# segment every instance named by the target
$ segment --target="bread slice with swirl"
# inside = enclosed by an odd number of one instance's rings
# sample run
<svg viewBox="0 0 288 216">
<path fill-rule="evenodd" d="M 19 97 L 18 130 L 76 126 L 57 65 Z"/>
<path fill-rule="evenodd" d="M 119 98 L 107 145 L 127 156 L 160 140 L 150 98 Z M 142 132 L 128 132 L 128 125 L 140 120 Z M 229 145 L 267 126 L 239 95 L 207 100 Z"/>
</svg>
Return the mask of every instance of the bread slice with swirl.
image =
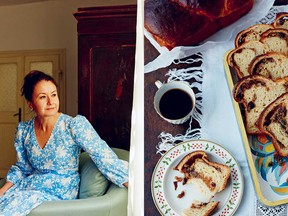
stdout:
<svg viewBox="0 0 288 216">
<path fill-rule="evenodd" d="M 231 172 L 230 168 L 226 165 L 215 162 L 209 161 L 207 154 L 203 151 L 196 151 L 188 154 L 178 163 L 174 169 L 179 171 L 184 174 L 184 183 L 191 183 L 196 184 L 202 193 L 202 194 L 211 199 L 218 192 L 222 191 L 226 188 L 227 182 L 230 176 Z"/>
<path fill-rule="evenodd" d="M 180 172 L 185 174 L 188 167 L 189 168 L 194 163 L 196 159 L 206 157 L 206 158 L 208 157 L 205 151 L 199 150 L 200 151 L 195 151 L 188 154 L 184 156 L 181 160 L 174 168 L 174 170 L 180 171 Z"/>
<path fill-rule="evenodd" d="M 277 14 L 274 20 L 273 25 L 276 28 L 281 28 L 288 29 L 288 13 L 286 12 L 281 12 Z"/>
<path fill-rule="evenodd" d="M 288 30 L 284 29 L 276 28 L 272 29 L 270 29 L 261 34 L 260 42 L 261 42 L 268 46 L 269 50 L 272 51 L 282 53 L 288 56 Z"/>
<path fill-rule="evenodd" d="M 189 208 L 183 210 L 182 215 L 183 216 L 207 216 L 211 215 L 214 209 L 218 206 L 219 202 L 220 201 L 212 201 L 208 203 L 191 204 L 193 205 Z"/>
<path fill-rule="evenodd" d="M 253 75 L 256 74 L 264 76 L 273 80 L 284 78 L 288 76 L 288 57 L 281 53 L 271 52 L 257 56 L 253 61 L 252 61 L 248 69 L 249 73 Z"/>
<path fill-rule="evenodd" d="M 285 79 L 274 81 L 270 79 L 260 75 L 252 75 L 243 78 L 236 83 L 233 90 L 233 96 L 235 100 L 243 105 L 244 113 L 245 117 L 244 122 L 245 122 L 246 132 L 249 134 L 259 134 L 263 133 L 257 126 L 257 122 L 263 110 L 272 102 L 282 94 L 287 92 L 288 86 L 288 81 Z"/>
<path fill-rule="evenodd" d="M 252 26 L 239 32 L 235 38 L 234 45 L 235 43 L 235 47 L 238 47 L 245 43 L 249 41 L 260 41 L 261 35 L 263 33 L 269 29 L 273 29 L 274 27 L 273 25 L 267 24 L 256 24 Z"/>
<path fill-rule="evenodd" d="M 251 62 L 252 62 L 254 58 L 260 55 L 268 52 L 269 50 L 267 46 L 259 41 L 249 41 L 230 51 L 227 56 L 227 62 L 230 67 L 234 68 L 237 74 L 238 78 L 242 78 L 246 76 L 250 75 L 248 70 Z"/>
<path fill-rule="evenodd" d="M 267 134 L 271 137 L 273 145 L 277 153 L 281 156 L 288 156 L 288 93 L 285 93 L 279 97 L 268 106 L 264 109 L 259 118 L 258 122 L 258 126 L 261 131 Z"/>
</svg>

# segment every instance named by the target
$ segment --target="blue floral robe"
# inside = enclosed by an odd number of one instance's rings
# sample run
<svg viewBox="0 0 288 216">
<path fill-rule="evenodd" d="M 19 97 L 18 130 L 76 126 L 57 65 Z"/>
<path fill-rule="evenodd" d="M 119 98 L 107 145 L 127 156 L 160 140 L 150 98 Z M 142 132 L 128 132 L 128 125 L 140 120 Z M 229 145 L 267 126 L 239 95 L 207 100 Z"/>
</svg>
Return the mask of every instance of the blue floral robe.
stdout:
<svg viewBox="0 0 288 216">
<path fill-rule="evenodd" d="M 34 208 L 40 205 L 44 201 L 77 199 L 80 178 L 78 171 L 79 155 L 82 149 L 88 153 L 100 171 L 111 181 L 121 187 L 124 187 L 123 183 L 128 182 L 128 162 L 120 160 L 117 156 L 99 136 L 85 117 L 79 115 L 74 118 L 61 113 L 46 145 L 43 149 L 37 143 L 34 127 L 34 118 L 27 122 L 21 122 L 16 129 L 15 146 L 18 162 L 11 167 L 7 175 L 6 179 L 14 184 L 3 196 L 0 196 L 0 215 L 9 216 L 18 216 L 27 215 Z"/>
</svg>

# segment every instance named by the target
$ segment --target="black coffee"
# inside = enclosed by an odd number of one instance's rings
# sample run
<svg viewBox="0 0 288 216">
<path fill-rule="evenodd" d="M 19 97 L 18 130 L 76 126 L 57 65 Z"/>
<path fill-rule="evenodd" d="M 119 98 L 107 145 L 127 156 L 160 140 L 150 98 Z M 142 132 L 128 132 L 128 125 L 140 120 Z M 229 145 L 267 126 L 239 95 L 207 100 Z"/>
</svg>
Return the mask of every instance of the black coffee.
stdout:
<svg viewBox="0 0 288 216">
<path fill-rule="evenodd" d="M 193 104 L 191 97 L 185 92 L 179 89 L 173 89 L 164 93 L 159 103 L 159 108 L 161 113 L 165 118 L 172 119 L 179 119 L 185 117 L 191 111 Z"/>
</svg>

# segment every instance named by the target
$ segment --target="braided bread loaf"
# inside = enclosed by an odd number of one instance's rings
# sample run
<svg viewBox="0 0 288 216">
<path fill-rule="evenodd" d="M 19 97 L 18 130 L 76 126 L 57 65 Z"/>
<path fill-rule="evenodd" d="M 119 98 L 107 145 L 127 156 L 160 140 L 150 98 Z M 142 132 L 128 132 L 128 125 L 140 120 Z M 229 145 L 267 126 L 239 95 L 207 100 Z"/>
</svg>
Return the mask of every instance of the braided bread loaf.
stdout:
<svg viewBox="0 0 288 216">
<path fill-rule="evenodd" d="M 253 5 L 253 0 L 145 0 L 144 5 L 144 25 L 147 31 L 150 32 L 159 45 L 166 46 L 169 50 L 176 46 L 196 45 L 216 32 L 234 22 L 250 11 Z"/>
</svg>

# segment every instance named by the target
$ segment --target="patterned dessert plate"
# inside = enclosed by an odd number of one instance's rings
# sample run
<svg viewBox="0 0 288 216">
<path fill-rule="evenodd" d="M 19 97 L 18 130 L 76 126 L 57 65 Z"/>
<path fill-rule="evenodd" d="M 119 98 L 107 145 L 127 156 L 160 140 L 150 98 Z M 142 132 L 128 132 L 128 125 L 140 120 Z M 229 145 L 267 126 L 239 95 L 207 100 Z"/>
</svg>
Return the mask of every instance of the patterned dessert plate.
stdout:
<svg viewBox="0 0 288 216">
<path fill-rule="evenodd" d="M 214 210 L 213 215 L 224 216 L 233 215 L 241 202 L 244 185 L 242 174 L 239 165 L 229 152 L 218 144 L 209 141 L 201 140 L 195 140 L 183 142 L 172 148 L 164 154 L 158 162 L 153 172 L 151 186 L 153 199 L 156 206 L 161 215 L 180 215 L 183 210 L 190 207 L 193 202 L 196 201 L 208 202 L 207 197 L 203 196 L 195 185 L 191 184 L 182 185 L 182 183 L 174 184 L 175 180 L 175 176 L 182 177 L 181 173 L 173 169 L 186 154 L 198 150 L 202 150 L 206 152 L 210 161 L 212 161 L 228 165 L 231 170 L 231 175 L 226 187 L 223 191 L 216 194 L 212 199 L 212 200 L 220 202 L 217 208 Z M 185 194 L 182 198 L 177 198 L 184 190 Z"/>
</svg>

